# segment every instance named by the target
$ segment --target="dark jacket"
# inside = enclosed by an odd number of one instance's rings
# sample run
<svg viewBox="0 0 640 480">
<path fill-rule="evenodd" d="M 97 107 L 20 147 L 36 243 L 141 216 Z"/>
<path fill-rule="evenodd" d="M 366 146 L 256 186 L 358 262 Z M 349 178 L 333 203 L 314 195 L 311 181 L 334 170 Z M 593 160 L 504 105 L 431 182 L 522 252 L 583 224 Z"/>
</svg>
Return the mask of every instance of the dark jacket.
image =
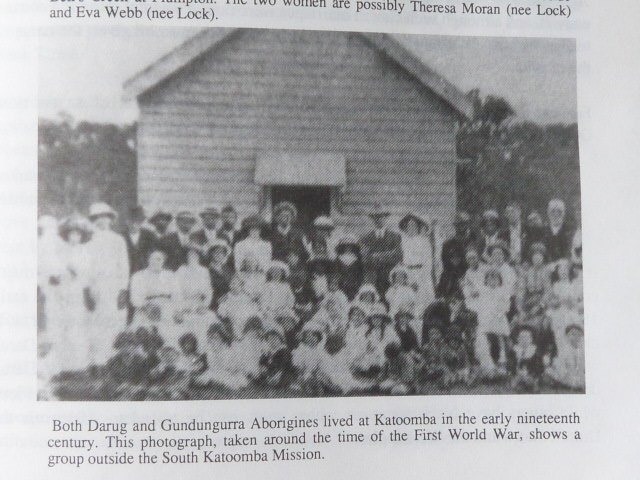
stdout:
<svg viewBox="0 0 640 480">
<path fill-rule="evenodd" d="M 569 227 L 566 220 L 555 236 L 548 225 L 545 229 L 544 240 L 547 252 L 547 261 L 552 262 L 562 258 L 566 258 L 570 256 L 573 231 Z"/>
<path fill-rule="evenodd" d="M 379 239 L 376 234 L 375 230 L 368 233 L 361 238 L 361 249 L 363 254 L 364 274 L 365 280 L 369 282 L 374 283 L 380 294 L 384 295 L 389 285 L 389 273 L 396 265 L 402 262 L 402 244 L 400 234 L 385 229 L 384 235 Z"/>
<path fill-rule="evenodd" d="M 141 228 L 139 234 L 138 241 L 134 244 L 129 231 L 128 231 L 123 234 L 125 241 L 129 258 L 130 270 L 131 274 L 146 268 L 149 254 L 157 243 L 158 239 L 155 233 L 145 228 Z"/>
<path fill-rule="evenodd" d="M 159 241 L 160 246 L 167 256 L 166 263 L 166 267 L 174 271 L 178 269 L 182 265 L 186 263 L 188 248 L 181 243 L 178 233 L 172 232 L 162 237 Z"/>
<path fill-rule="evenodd" d="M 211 280 L 211 285 L 213 293 L 210 308 L 216 310 L 222 297 L 228 293 L 231 280 L 234 274 L 233 268 L 227 263 L 219 269 L 209 267 L 209 271 Z"/>
<path fill-rule="evenodd" d="M 292 225 L 286 235 L 279 232 L 276 226 L 273 226 L 269 236 L 270 241 L 272 245 L 272 256 L 274 260 L 278 260 L 286 262 L 288 254 L 292 251 L 294 251 L 298 253 L 302 261 L 306 261 L 308 257 L 308 253 L 305 246 L 304 233 L 298 228 Z"/>
</svg>

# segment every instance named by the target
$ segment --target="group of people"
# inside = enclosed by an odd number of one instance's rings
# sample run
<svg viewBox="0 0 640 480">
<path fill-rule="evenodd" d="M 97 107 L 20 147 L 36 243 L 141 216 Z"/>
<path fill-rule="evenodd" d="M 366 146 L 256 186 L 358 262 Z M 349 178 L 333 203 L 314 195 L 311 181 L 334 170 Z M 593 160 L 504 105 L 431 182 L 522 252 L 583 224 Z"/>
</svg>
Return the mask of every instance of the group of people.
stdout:
<svg viewBox="0 0 640 480">
<path fill-rule="evenodd" d="M 268 223 L 259 215 L 249 215 L 238 226 L 238 216 L 233 206 L 203 208 L 201 212 L 156 210 L 148 219 L 141 207 L 131 209 L 124 233 L 113 230 L 118 214 L 105 202 L 91 205 L 88 218 L 74 215 L 61 221 L 46 215 L 39 219 L 38 289 L 43 311 L 41 369 L 46 395 L 54 395 L 51 380 L 82 371 L 103 380 L 112 398 L 185 398 L 191 388 L 212 386 L 235 391 L 254 385 L 270 388 L 290 388 L 314 395 L 365 392 L 412 393 L 430 382 L 441 387 L 508 378 L 516 389 L 537 390 L 543 382 L 580 390 L 584 388 L 584 375 L 581 237 L 567 224 L 563 201 L 551 200 L 546 219 L 534 211 L 523 221 L 519 205 L 508 204 L 503 218 L 494 209 L 483 213 L 478 231 L 467 213 L 457 213 L 454 236 L 441 242 L 438 225 L 415 213 L 404 214 L 395 229 L 388 224 L 391 213 L 378 206 L 371 212 L 372 230 L 359 237 L 342 232 L 331 217 L 317 216 L 310 233 L 297 226 L 297 208 L 285 201 L 273 207 L 273 222 Z"/>
</svg>

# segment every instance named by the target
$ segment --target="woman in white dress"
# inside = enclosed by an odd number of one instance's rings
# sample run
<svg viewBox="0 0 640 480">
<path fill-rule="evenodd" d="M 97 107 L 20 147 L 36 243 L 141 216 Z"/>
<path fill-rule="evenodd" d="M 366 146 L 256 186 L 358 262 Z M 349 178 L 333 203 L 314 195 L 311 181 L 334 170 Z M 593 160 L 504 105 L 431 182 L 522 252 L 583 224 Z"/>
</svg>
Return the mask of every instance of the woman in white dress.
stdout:
<svg viewBox="0 0 640 480">
<path fill-rule="evenodd" d="M 147 268 L 136 272 L 131 279 L 131 302 L 135 310 L 132 327 L 136 328 L 143 327 L 150 331 L 157 332 L 169 346 L 177 347 L 179 338 L 183 331 L 182 327 L 177 325 L 174 319 L 175 307 L 178 303 L 181 296 L 179 287 L 174 272 L 165 268 L 166 255 L 164 251 L 157 249 L 152 251 L 149 255 Z"/>
<path fill-rule="evenodd" d="M 435 280 L 434 257 L 436 249 L 434 231 L 425 220 L 417 215 L 409 213 L 400 220 L 399 227 L 403 234 L 402 239 L 403 262 L 409 274 L 410 282 L 416 291 L 417 305 L 417 311 L 421 314 L 427 306 L 435 300 L 435 291 L 434 286 Z"/>
<path fill-rule="evenodd" d="M 178 300 L 176 319 L 178 326 L 182 326 L 183 334 L 190 333 L 194 334 L 198 343 L 198 348 L 202 349 L 207 341 L 207 331 L 210 325 L 217 321 L 215 313 L 209 309 L 213 293 L 208 269 L 200 264 L 199 245 L 189 245 L 186 264 L 179 267 L 175 274 L 180 296 Z"/>
<path fill-rule="evenodd" d="M 237 243 L 234 248 L 234 263 L 236 272 L 240 272 L 247 257 L 253 257 L 258 263 L 260 272 L 266 272 L 272 259 L 272 248 L 271 244 L 263 239 L 262 236 L 265 224 L 262 218 L 257 215 L 253 215 L 244 219 L 242 223 L 242 240 Z"/>
<path fill-rule="evenodd" d="M 60 248 L 58 258 L 62 267 L 59 273 L 58 282 L 47 301 L 49 306 L 49 339 L 51 347 L 52 374 L 84 370 L 88 365 L 87 321 L 89 313 L 85 305 L 85 290 L 88 284 L 88 278 L 90 266 L 89 258 L 85 244 L 91 234 L 87 221 L 80 217 L 71 217 L 63 222 L 60 228 L 60 235 L 64 241 Z"/>
<path fill-rule="evenodd" d="M 91 270 L 89 283 L 91 300 L 93 311 L 90 316 L 89 333 L 90 364 L 97 366 L 105 365 L 114 352 L 113 344 L 118 333 L 125 329 L 127 313 L 127 290 L 129 282 L 129 259 L 126 244 L 124 238 L 112 230 L 112 226 L 117 217 L 117 213 L 108 205 L 104 203 L 97 203 L 90 206 L 89 216 L 94 228 L 91 240 L 86 244 L 91 264 Z"/>
</svg>

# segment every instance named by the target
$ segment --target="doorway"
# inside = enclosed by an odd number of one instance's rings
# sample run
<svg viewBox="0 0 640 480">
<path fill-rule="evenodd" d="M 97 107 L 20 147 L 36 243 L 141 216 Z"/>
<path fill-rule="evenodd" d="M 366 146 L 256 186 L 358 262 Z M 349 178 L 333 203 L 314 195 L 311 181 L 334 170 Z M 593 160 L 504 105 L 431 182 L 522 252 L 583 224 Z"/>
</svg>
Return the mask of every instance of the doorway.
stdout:
<svg viewBox="0 0 640 480">
<path fill-rule="evenodd" d="M 306 234 L 310 232 L 314 219 L 322 215 L 330 216 L 331 212 L 331 187 L 325 186 L 273 186 L 271 189 L 271 204 L 273 206 L 282 201 L 288 201 L 294 204 L 298 211 L 298 225 L 305 230 Z"/>
</svg>

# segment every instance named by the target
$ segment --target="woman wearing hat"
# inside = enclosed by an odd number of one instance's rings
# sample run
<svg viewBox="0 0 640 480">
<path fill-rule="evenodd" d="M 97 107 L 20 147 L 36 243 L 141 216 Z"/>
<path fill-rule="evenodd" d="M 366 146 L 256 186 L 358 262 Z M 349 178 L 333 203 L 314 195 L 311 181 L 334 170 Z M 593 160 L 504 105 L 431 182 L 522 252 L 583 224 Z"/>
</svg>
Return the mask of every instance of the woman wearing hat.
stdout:
<svg viewBox="0 0 640 480">
<path fill-rule="evenodd" d="M 253 215 L 244 219 L 242 223 L 241 241 L 237 242 L 234 248 L 234 257 L 235 271 L 240 272 L 245 261 L 249 257 L 253 257 L 258 263 L 259 268 L 261 272 L 266 272 L 272 258 L 272 248 L 271 244 L 262 238 L 263 232 L 265 227 L 265 223 L 260 215 Z"/>
<path fill-rule="evenodd" d="M 88 285 L 90 268 L 90 260 L 85 246 L 91 234 L 88 223 L 83 217 L 70 217 L 61 224 L 59 231 L 64 242 L 61 246 L 59 253 L 61 268 L 58 283 L 47 299 L 49 326 L 48 333 L 52 348 L 51 352 L 53 365 L 56 373 L 84 370 L 88 365 L 88 349 L 87 340 L 88 312 L 85 305 L 85 291 Z"/>
<path fill-rule="evenodd" d="M 410 279 L 410 283 L 416 291 L 418 312 L 421 312 L 436 299 L 434 286 L 436 276 L 434 262 L 435 254 L 437 250 L 435 232 L 424 219 L 414 214 L 409 213 L 400 220 L 399 225 L 402 234 L 403 263 L 407 269 Z"/>
<path fill-rule="evenodd" d="M 127 306 L 127 292 L 129 281 L 129 260 L 125 241 L 122 236 L 113 231 L 113 224 L 117 218 L 117 214 L 107 203 L 96 203 L 90 206 L 89 218 L 93 224 L 94 232 L 91 239 L 87 244 L 87 248 L 91 263 L 90 286 L 90 296 L 95 307 L 90 320 L 89 333 L 90 363 L 97 366 L 104 365 L 112 354 L 115 337 L 126 326 Z"/>
</svg>

